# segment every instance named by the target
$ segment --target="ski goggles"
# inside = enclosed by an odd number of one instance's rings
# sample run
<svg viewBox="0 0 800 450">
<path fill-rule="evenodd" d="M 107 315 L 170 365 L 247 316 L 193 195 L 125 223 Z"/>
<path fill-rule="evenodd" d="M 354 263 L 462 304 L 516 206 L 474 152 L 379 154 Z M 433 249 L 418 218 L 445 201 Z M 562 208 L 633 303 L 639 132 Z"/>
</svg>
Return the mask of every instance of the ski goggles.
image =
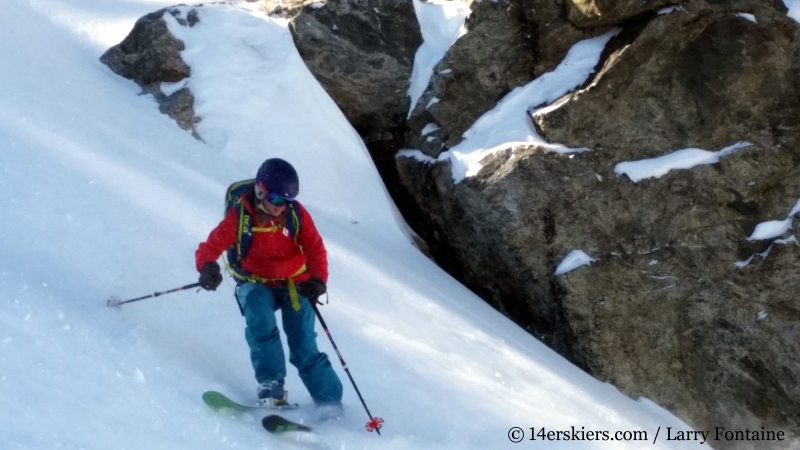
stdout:
<svg viewBox="0 0 800 450">
<path fill-rule="evenodd" d="M 285 206 L 286 202 L 292 201 L 296 198 L 292 197 L 285 197 L 274 193 L 270 193 L 266 187 L 260 182 L 256 183 L 255 195 L 258 200 L 263 202 L 267 202 L 274 206 Z"/>
</svg>

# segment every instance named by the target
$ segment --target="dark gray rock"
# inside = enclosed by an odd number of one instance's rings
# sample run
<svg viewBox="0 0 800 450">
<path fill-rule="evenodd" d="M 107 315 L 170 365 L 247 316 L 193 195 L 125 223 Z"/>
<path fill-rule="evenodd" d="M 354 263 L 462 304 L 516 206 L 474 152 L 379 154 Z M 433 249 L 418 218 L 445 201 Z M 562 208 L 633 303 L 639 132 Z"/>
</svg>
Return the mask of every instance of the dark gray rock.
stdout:
<svg viewBox="0 0 800 450">
<path fill-rule="evenodd" d="M 382 141 L 385 133 L 391 133 L 390 129 L 403 127 L 409 104 L 407 93 L 415 53 L 421 44 L 422 39 L 412 2 L 408 0 L 349 0 L 338 2 L 329 2 L 318 8 L 307 6 L 292 20 L 291 29 L 298 50 L 310 70 L 340 108 L 351 123 L 367 140 Z"/>
<path fill-rule="evenodd" d="M 167 97 L 161 90 L 161 83 L 173 83 L 178 82 L 190 76 L 191 70 L 182 59 L 179 53 L 184 50 L 184 44 L 170 33 L 163 18 L 164 13 L 172 14 L 182 26 L 193 26 L 199 22 L 196 10 L 191 10 L 184 18 L 177 8 L 166 8 L 146 15 L 138 20 L 129 34 L 121 43 L 109 49 L 99 59 L 117 74 L 137 83 L 145 93 L 150 94 L 158 101 L 160 111 L 172 117 L 183 129 L 192 132 L 193 136 L 198 137 L 193 126 L 200 120 L 194 114 L 193 105 L 194 101 L 192 93 L 186 88 L 180 90 Z"/>
<path fill-rule="evenodd" d="M 200 122 L 200 118 L 195 115 L 193 107 L 194 103 L 194 96 L 189 88 L 183 88 L 168 96 L 156 92 L 154 96 L 158 102 L 160 112 L 168 115 L 174 119 L 178 124 L 183 129 L 191 132 L 195 138 L 201 139 L 195 129 L 195 125 Z"/>
</svg>

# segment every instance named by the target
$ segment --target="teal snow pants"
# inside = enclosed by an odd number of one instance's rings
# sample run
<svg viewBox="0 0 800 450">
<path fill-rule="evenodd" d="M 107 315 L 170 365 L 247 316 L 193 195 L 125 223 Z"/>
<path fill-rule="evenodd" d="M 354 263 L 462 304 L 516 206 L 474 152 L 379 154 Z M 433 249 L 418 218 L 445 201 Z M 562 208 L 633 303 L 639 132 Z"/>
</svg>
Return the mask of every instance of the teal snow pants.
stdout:
<svg viewBox="0 0 800 450">
<path fill-rule="evenodd" d="M 262 283 L 246 282 L 237 289 L 237 297 L 243 309 L 246 322 L 245 338 L 250 348 L 251 359 L 256 379 L 260 383 L 276 380 L 283 381 L 286 375 L 286 362 L 275 313 L 280 308 L 283 327 L 290 353 L 289 361 L 297 368 L 301 379 L 316 405 L 341 402 L 343 387 L 326 354 L 319 351 L 316 344 L 315 313 L 308 299 L 300 297 L 300 309 L 296 312 L 292 307 L 288 289 L 284 286 L 269 286 Z"/>
</svg>

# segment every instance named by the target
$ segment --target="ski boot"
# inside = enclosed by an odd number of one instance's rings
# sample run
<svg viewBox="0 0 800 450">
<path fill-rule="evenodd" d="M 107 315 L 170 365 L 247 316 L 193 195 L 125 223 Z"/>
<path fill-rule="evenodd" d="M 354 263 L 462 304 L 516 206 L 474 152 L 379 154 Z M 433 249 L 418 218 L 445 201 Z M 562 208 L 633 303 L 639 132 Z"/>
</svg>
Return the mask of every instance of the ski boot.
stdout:
<svg viewBox="0 0 800 450">
<path fill-rule="evenodd" d="M 288 393 L 284 388 L 284 381 L 275 380 L 261 383 L 257 390 L 257 404 L 266 407 L 279 409 L 289 407 L 288 398 Z"/>
</svg>

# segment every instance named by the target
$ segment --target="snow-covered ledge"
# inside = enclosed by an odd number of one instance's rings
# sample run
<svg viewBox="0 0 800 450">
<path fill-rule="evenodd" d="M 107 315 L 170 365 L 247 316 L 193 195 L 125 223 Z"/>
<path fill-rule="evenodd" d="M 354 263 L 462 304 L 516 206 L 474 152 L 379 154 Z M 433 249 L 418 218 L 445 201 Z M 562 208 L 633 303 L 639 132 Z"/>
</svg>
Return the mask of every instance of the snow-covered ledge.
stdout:
<svg viewBox="0 0 800 450">
<path fill-rule="evenodd" d="M 584 265 L 589 265 L 597 259 L 591 257 L 584 252 L 576 249 L 570 252 L 559 265 L 556 269 L 554 273 L 557 276 L 562 275 Z"/>
<path fill-rule="evenodd" d="M 689 148 L 680 150 L 655 158 L 622 162 L 616 165 L 614 171 L 617 175 L 626 175 L 634 184 L 646 178 L 660 178 L 672 170 L 689 169 L 699 165 L 705 165 L 718 163 L 722 157 L 729 155 L 742 148 L 753 145 L 748 142 L 738 142 L 732 145 L 715 152 L 694 148 Z"/>
</svg>

